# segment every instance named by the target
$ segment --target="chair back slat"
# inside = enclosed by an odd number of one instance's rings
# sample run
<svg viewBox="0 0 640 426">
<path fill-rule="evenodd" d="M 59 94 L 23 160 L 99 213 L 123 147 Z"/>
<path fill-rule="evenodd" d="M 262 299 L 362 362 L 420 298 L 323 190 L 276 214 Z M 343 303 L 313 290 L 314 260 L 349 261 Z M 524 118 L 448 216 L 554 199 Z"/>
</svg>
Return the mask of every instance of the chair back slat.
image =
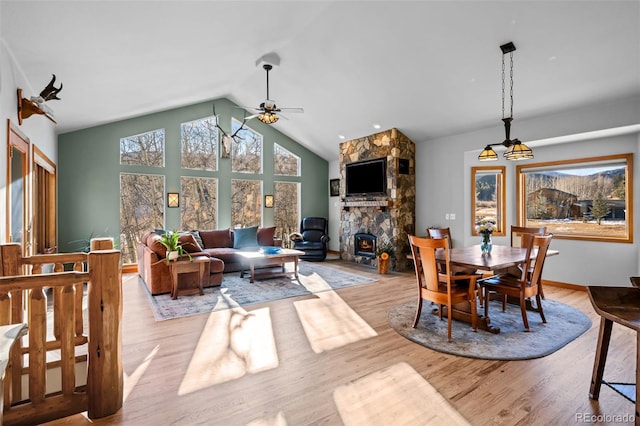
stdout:
<svg viewBox="0 0 640 426">
<path fill-rule="evenodd" d="M 541 278 L 544 265 L 548 249 L 552 239 L 553 235 L 549 234 L 550 235 L 538 236 L 532 236 L 533 240 L 532 247 L 537 248 L 537 254 L 535 258 L 535 263 L 533 267 L 533 271 L 530 276 L 530 280 L 529 285 L 535 286 L 539 284 Z"/>
<path fill-rule="evenodd" d="M 427 234 L 429 238 L 436 239 L 444 239 L 444 238 L 448 239 L 448 246 L 450 250 L 452 247 L 452 242 L 450 229 L 451 228 L 448 227 L 444 228 L 427 228 Z"/>
<path fill-rule="evenodd" d="M 546 227 L 531 227 L 511 226 L 511 247 L 524 247 L 522 244 L 522 234 L 546 235 Z"/>
</svg>

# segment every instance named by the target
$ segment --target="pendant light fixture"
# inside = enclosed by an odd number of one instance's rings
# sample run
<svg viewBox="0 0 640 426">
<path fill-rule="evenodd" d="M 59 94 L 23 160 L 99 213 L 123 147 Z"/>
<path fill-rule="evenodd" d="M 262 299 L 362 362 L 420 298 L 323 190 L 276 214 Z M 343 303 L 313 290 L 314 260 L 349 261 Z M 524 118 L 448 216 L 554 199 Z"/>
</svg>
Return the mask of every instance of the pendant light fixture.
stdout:
<svg viewBox="0 0 640 426">
<path fill-rule="evenodd" d="M 502 118 L 505 128 L 505 140 L 501 142 L 487 145 L 478 157 L 478 161 L 493 161 L 498 159 L 498 156 L 492 147 L 494 146 L 501 145 L 507 148 L 503 156 L 508 160 L 524 160 L 533 158 L 533 154 L 532 150 L 518 139 L 510 139 L 510 129 L 513 118 L 513 53 L 516 48 L 512 41 L 501 46 L 502 56 Z M 510 63 L 510 116 L 505 118 L 505 56 L 509 53 Z"/>
</svg>

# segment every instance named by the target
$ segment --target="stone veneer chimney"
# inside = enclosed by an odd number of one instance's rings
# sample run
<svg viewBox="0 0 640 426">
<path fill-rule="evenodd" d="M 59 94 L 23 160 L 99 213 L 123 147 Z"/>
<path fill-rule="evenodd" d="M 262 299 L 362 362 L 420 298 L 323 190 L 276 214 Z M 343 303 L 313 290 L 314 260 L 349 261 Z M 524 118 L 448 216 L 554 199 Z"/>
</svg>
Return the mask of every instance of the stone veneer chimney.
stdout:
<svg viewBox="0 0 640 426">
<path fill-rule="evenodd" d="M 341 208 L 340 235 L 340 258 L 363 264 L 376 265 L 376 258 L 355 255 L 354 236 L 358 233 L 369 233 L 377 236 L 377 245 L 392 242 L 395 248 L 395 269 L 401 271 L 407 268 L 406 256 L 410 251 L 407 234 L 415 234 L 415 144 L 397 129 L 393 128 L 388 130 L 365 137 L 341 143 L 340 148 L 340 186 Z M 387 158 L 387 196 L 365 197 L 345 197 L 345 164 L 360 161 L 374 159 L 383 157 Z"/>
</svg>

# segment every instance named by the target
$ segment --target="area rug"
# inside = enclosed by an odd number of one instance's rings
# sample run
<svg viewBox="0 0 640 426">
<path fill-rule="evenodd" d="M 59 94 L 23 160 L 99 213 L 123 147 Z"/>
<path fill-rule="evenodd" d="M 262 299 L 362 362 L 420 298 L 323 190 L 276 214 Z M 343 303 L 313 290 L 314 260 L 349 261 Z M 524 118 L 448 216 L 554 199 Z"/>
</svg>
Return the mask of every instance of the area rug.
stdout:
<svg viewBox="0 0 640 426">
<path fill-rule="evenodd" d="M 298 281 L 293 277 L 279 277 L 260 280 L 250 283 L 247 275 L 243 278 L 239 278 L 239 272 L 224 274 L 221 286 L 210 287 L 204 289 L 205 295 L 191 294 L 180 295 L 176 300 L 172 300 L 169 294 L 165 294 L 154 296 L 147 292 L 156 321 L 160 321 L 243 306 L 338 289 L 377 281 L 365 276 L 347 272 L 321 264 L 303 261 L 299 263 Z M 287 268 L 292 268 L 293 264 L 287 264 Z M 146 285 L 140 280 L 142 286 L 147 289 Z"/>
<path fill-rule="evenodd" d="M 501 301 L 492 301 L 489 310 L 492 325 L 500 328 L 500 333 L 494 334 L 484 330 L 472 331 L 470 324 L 454 320 L 452 326 L 452 341 L 448 343 L 446 317 L 441 321 L 438 316 L 433 314 L 433 307 L 430 302 L 423 301 L 423 308 L 419 324 L 415 329 L 411 327 L 415 317 L 416 301 L 405 302 L 390 309 L 388 313 L 388 321 L 392 328 L 405 338 L 431 349 L 445 353 L 474 358 L 496 360 L 520 360 L 544 357 L 560 349 L 589 329 L 592 321 L 582 312 L 568 305 L 545 298 L 543 306 L 547 323 L 542 323 L 540 316 L 535 312 L 528 312 L 530 331 L 525 333 L 519 306 L 508 304 L 506 312 L 502 312 Z"/>
</svg>

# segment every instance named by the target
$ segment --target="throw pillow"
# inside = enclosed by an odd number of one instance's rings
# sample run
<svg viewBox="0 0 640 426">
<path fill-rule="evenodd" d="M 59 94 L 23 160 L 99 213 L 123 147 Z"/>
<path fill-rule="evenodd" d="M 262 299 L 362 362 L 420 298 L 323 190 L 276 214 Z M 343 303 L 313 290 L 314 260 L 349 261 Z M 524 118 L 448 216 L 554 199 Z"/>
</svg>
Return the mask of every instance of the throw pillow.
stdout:
<svg viewBox="0 0 640 426">
<path fill-rule="evenodd" d="M 166 256 L 166 247 L 160 242 L 161 236 L 156 234 L 151 234 L 147 239 L 147 246 L 155 253 L 156 253 L 159 259 L 164 259 Z"/>
<path fill-rule="evenodd" d="M 192 234 L 188 232 L 180 232 L 179 242 L 184 250 L 188 253 L 193 253 L 200 252 L 203 250 L 197 242 Z"/>
<path fill-rule="evenodd" d="M 205 247 L 205 246 L 198 230 L 193 230 L 189 232 L 193 235 L 193 236 L 196 241 L 201 248 Z"/>
<path fill-rule="evenodd" d="M 204 243 L 202 247 L 206 249 L 213 248 L 228 248 L 233 247 L 233 240 L 231 236 L 231 229 L 224 229 L 222 230 L 217 230 L 199 231 L 200 236 L 203 242 Z"/>
<path fill-rule="evenodd" d="M 275 235 L 276 227 L 275 226 L 271 227 L 265 227 L 257 229 L 257 241 L 260 246 L 273 246 L 274 242 L 273 240 Z"/>
<path fill-rule="evenodd" d="M 254 247 L 258 247 L 257 235 L 257 231 L 258 227 L 254 226 L 255 227 L 241 228 L 234 229 L 234 243 L 233 248 L 238 249 L 243 248 Z"/>
</svg>

